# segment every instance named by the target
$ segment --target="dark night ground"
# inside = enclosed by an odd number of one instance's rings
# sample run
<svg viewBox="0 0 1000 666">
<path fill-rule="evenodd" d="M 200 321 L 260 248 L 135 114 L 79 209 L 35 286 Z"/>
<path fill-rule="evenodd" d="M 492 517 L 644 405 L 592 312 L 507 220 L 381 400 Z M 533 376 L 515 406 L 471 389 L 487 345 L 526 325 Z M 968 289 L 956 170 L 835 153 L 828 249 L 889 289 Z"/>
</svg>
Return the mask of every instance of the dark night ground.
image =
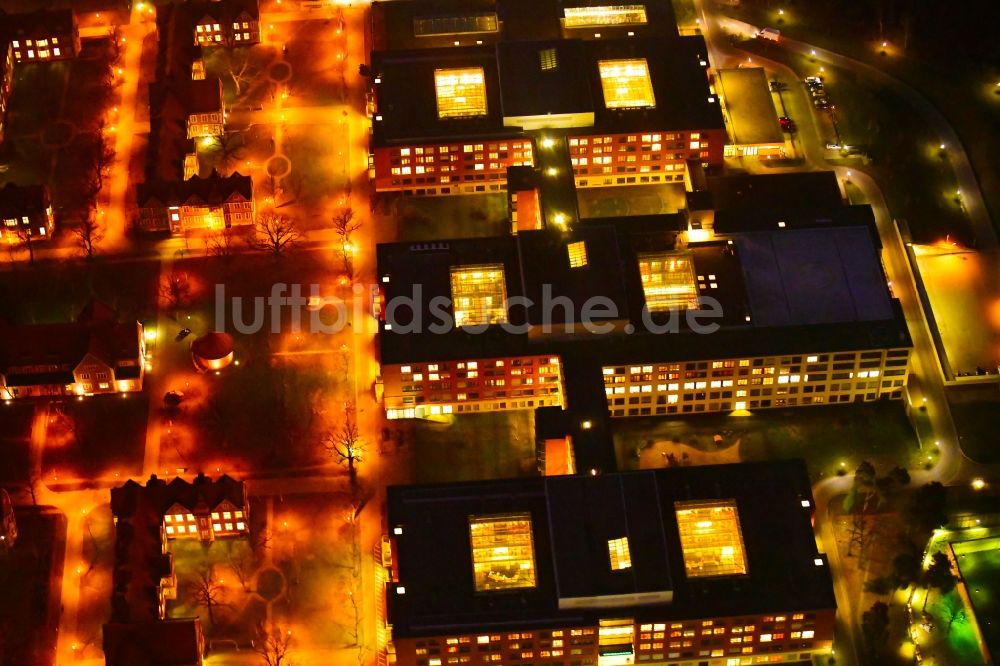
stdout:
<svg viewBox="0 0 1000 666">
<path fill-rule="evenodd" d="M 47 666 L 53 663 L 53 659 L 60 608 L 58 598 L 62 577 L 63 544 L 65 540 L 66 522 L 62 514 L 45 512 L 33 507 L 22 507 L 17 510 L 18 541 L 10 552 L 0 553 L 0 666 Z"/>
</svg>

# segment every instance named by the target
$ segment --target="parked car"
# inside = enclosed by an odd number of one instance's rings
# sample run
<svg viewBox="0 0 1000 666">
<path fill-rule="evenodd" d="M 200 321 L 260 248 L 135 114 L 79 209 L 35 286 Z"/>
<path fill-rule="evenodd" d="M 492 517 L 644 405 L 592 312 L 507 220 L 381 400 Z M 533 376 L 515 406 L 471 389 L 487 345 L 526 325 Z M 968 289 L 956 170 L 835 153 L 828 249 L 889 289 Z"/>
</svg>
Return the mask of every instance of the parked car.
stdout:
<svg viewBox="0 0 1000 666">
<path fill-rule="evenodd" d="M 825 97 L 818 97 L 814 98 L 813 102 L 816 108 L 823 109 L 829 108 L 830 104 L 829 100 Z"/>
<path fill-rule="evenodd" d="M 795 123 L 788 116 L 782 116 L 778 118 L 780 125 L 783 131 L 790 132 L 794 132 L 796 128 Z"/>
<path fill-rule="evenodd" d="M 811 88 L 822 88 L 824 84 L 824 80 L 823 77 L 815 76 L 807 76 L 804 80 L 807 87 Z"/>
</svg>

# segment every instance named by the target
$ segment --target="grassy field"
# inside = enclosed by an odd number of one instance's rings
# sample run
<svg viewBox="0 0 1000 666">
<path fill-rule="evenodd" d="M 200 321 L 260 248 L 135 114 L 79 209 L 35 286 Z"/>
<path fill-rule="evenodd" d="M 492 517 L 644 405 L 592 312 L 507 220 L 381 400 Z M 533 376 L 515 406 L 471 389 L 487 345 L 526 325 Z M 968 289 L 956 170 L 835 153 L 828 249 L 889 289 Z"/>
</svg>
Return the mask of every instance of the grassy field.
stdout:
<svg viewBox="0 0 1000 666">
<path fill-rule="evenodd" d="M 415 422 L 405 424 L 404 439 L 412 448 L 413 481 L 417 483 L 430 483 L 502 478 L 538 475 L 535 451 L 533 413 L 527 410 L 456 416 L 451 423 Z"/>
<path fill-rule="evenodd" d="M 620 466 L 625 469 L 636 467 L 643 451 L 651 447 L 683 445 L 670 451 L 688 452 L 693 464 L 792 458 L 805 459 L 813 479 L 837 473 L 839 469 L 853 470 L 861 460 L 868 460 L 881 470 L 897 465 L 908 466 L 915 461 L 917 441 L 900 402 L 883 402 L 860 405 L 816 407 L 788 410 L 760 410 L 749 416 L 703 415 L 672 419 L 622 419 L 614 421 L 616 449 Z"/>
<path fill-rule="evenodd" d="M 959 568 L 975 608 L 975 620 L 988 647 L 994 655 L 1000 653 L 1000 582 L 1000 537 L 954 544 Z M 979 662 L 976 638 L 971 628 L 972 623 L 970 618 L 963 623 L 956 622 L 949 637 L 949 647 L 960 656 L 962 664 L 973 664 Z"/>
</svg>

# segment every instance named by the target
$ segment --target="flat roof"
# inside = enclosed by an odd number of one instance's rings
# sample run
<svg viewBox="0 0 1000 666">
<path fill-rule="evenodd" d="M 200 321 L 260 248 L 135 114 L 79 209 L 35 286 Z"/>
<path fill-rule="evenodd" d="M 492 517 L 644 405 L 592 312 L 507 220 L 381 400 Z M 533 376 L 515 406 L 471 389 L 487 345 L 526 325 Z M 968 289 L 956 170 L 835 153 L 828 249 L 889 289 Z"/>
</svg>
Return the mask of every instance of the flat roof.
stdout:
<svg viewBox="0 0 1000 666">
<path fill-rule="evenodd" d="M 769 232 L 755 232 L 736 235 L 735 242 L 740 254 L 754 325 L 766 327 L 794 325 L 810 325 L 843 322 L 888 320 L 892 318 L 892 306 L 879 256 L 872 244 L 869 230 L 864 227 L 839 227 L 827 229 L 780 229 Z"/>
<path fill-rule="evenodd" d="M 506 42 L 497 46 L 497 55 L 504 116 L 509 118 L 538 115 L 580 113 L 592 113 L 594 105 L 587 78 L 576 75 L 586 67 L 587 55 L 582 41 L 577 40 L 547 40 L 527 42 Z"/>
<path fill-rule="evenodd" d="M 746 231 L 735 228 L 711 241 L 678 246 L 673 218 L 610 219 L 571 226 L 568 230 L 521 231 L 518 236 L 459 240 L 417 244 L 380 244 L 377 249 L 378 269 L 389 315 L 393 314 L 393 327 L 380 335 L 382 363 L 426 362 L 523 355 L 572 355 L 577 347 L 582 358 L 598 358 L 607 365 L 645 361 L 667 362 L 742 355 L 761 356 L 910 346 L 910 338 L 898 302 L 891 297 L 881 266 L 870 207 L 853 205 L 825 218 L 791 218 L 785 227 L 750 224 Z M 493 326 L 477 335 L 461 330 L 431 332 L 426 323 L 437 321 L 428 304 L 434 296 L 451 297 L 451 266 L 503 265 L 511 328 Z M 650 322 L 659 326 L 671 320 L 671 312 L 642 314 L 647 301 L 640 266 L 641 257 L 670 256 L 683 249 L 698 298 L 698 310 L 719 306 L 721 317 L 701 321 L 722 327 L 710 335 L 693 335 L 683 314 L 679 318 L 679 332 L 665 337 L 650 332 Z M 553 303 L 558 297 L 570 304 L 577 322 L 589 300 L 600 296 L 602 306 L 592 320 L 631 322 L 634 333 L 577 330 L 559 340 L 566 314 L 566 307 L 544 307 L 546 289 Z M 418 308 L 424 327 L 419 333 L 406 330 L 412 318 L 407 307 L 390 314 L 388 306 L 398 297 L 412 297 L 415 284 L 422 290 Z M 586 266 L 570 266 L 569 243 L 584 242 Z M 550 323 L 550 330 L 529 327 Z"/>
<path fill-rule="evenodd" d="M 388 614 L 397 637 L 416 637 L 454 633 L 592 625 L 619 607 L 640 622 L 824 610 L 836 608 L 829 568 L 817 549 L 811 522 L 813 500 L 804 462 L 789 460 L 574 476 L 543 477 L 418 486 L 395 486 L 388 488 L 387 515 L 398 571 L 398 583 L 388 585 Z M 513 515 L 530 518 L 536 584 L 512 591 L 477 591 L 469 530 L 470 518 L 485 515 Z M 675 507 L 693 502 L 732 503 L 738 512 L 747 567 L 743 574 L 702 577 L 688 575 Z M 627 567 L 620 560 L 627 544 Z"/>
<path fill-rule="evenodd" d="M 377 52 L 372 54 L 372 72 L 380 81 L 376 86 L 378 109 L 373 124 L 373 134 L 376 146 L 419 141 L 460 141 L 465 138 L 512 137 L 521 134 L 516 128 L 504 128 L 495 54 L 492 47 L 482 47 L 429 49 L 409 51 Z M 449 71 L 482 72 L 482 83 L 469 87 L 469 92 L 482 95 L 485 112 L 465 113 L 458 111 L 453 115 L 440 115 L 438 81 Z"/>
<path fill-rule="evenodd" d="M 729 129 L 732 141 L 735 145 L 783 145 L 784 135 L 780 126 L 765 70 L 761 68 L 744 67 L 732 69 L 722 69 L 715 71 L 718 84 L 717 91 L 722 95 L 729 122 Z"/>
<path fill-rule="evenodd" d="M 378 108 L 373 125 L 375 145 L 420 141 L 459 141 L 465 138 L 522 136 L 520 127 L 504 127 L 504 118 L 573 113 L 594 115 L 593 127 L 579 128 L 574 132 L 599 133 L 721 129 L 725 127 L 719 102 L 710 90 L 706 46 L 702 37 L 680 37 L 670 40 L 637 37 L 588 41 L 574 40 L 550 40 L 477 46 L 373 52 L 371 70 L 379 82 L 375 84 Z M 475 106 L 475 114 L 462 112 L 452 117 L 441 116 L 439 72 L 453 70 L 468 72 L 482 69 L 484 104 Z M 470 101 L 469 95 L 456 95 Z"/>
<path fill-rule="evenodd" d="M 628 0 L 628 4 L 619 4 L 603 0 L 429 0 L 409 1 L 372 2 L 370 17 L 371 44 L 374 50 L 453 47 L 456 40 L 465 47 L 480 42 L 484 44 L 565 38 L 593 39 L 596 31 L 604 38 L 627 36 L 629 31 L 638 36 L 658 35 L 661 39 L 678 35 L 671 3 L 651 0 Z"/>
<path fill-rule="evenodd" d="M 761 175 L 737 174 L 707 178 L 707 185 L 718 221 L 721 212 L 742 219 L 748 219 L 754 216 L 796 212 L 813 213 L 843 208 L 844 202 L 835 171 L 816 171 L 812 172 L 793 172 Z"/>
</svg>

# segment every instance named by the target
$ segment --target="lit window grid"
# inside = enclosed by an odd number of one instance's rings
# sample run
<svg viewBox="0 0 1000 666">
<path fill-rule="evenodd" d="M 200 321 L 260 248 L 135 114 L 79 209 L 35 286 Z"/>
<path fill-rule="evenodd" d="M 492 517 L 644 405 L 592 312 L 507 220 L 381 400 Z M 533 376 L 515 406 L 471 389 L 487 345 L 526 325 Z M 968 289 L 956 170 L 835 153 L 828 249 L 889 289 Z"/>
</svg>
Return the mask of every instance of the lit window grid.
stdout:
<svg viewBox="0 0 1000 666">
<path fill-rule="evenodd" d="M 505 184 L 507 169 L 512 166 L 535 166 L 531 140 L 513 139 L 505 141 L 486 143 L 428 144 L 400 147 L 377 147 L 373 156 L 376 191 L 412 191 L 416 189 L 433 188 L 430 194 L 462 194 L 470 192 L 475 185 L 486 183 Z"/>
<path fill-rule="evenodd" d="M 828 654 L 831 646 L 834 615 L 832 609 L 805 613 L 787 613 L 783 615 L 762 615 L 638 623 L 623 629 L 623 636 L 631 634 L 638 660 L 662 662 L 667 654 L 679 654 L 679 650 L 704 652 L 700 655 L 707 658 L 713 649 L 735 657 L 741 666 L 745 663 L 774 663 L 800 660 L 800 653 Z M 600 653 L 599 631 L 611 628 L 596 625 L 587 627 L 579 626 L 540 631 L 512 629 L 499 633 L 456 635 L 414 638 L 397 637 L 394 642 L 400 663 L 430 664 L 438 658 L 429 658 L 431 654 L 466 654 L 469 664 L 507 663 L 503 655 L 508 654 L 520 664 L 525 658 L 537 663 L 562 662 L 567 647 L 572 647 L 575 658 L 598 660 Z M 771 633 L 773 639 L 760 648 L 758 631 L 763 635 Z M 668 657 L 672 664 L 679 657 Z M 443 662 L 457 657 L 445 656 Z"/>
<path fill-rule="evenodd" d="M 606 108 L 610 109 L 655 107 L 655 99 L 646 58 L 636 59 L 604 60 L 598 62 L 599 71 Z"/>
<path fill-rule="evenodd" d="M 535 562 L 531 518 L 529 513 L 516 513 L 469 517 L 469 529 L 475 588 L 477 592 L 496 591 L 536 587 Z"/>
<path fill-rule="evenodd" d="M 452 303 L 457 327 L 506 323 L 508 319 L 504 267 L 500 264 L 486 264 L 482 265 L 458 266 L 451 269 L 450 276 Z"/>
<path fill-rule="evenodd" d="M 612 570 L 617 571 L 631 568 L 632 565 L 628 537 L 622 537 L 609 540 L 608 543 L 609 556 Z"/>
<path fill-rule="evenodd" d="M 197 536 L 198 532 L 197 521 L 193 514 L 188 513 L 186 514 L 167 514 L 164 516 L 165 530 L 169 537 Z"/>
<path fill-rule="evenodd" d="M 578 7 L 565 7 L 564 12 L 564 28 L 581 28 L 599 26 L 632 25 L 644 25 L 648 22 L 644 5 L 612 5 L 610 6 Z"/>
<path fill-rule="evenodd" d="M 588 256 L 585 241 L 576 241 L 567 245 L 567 251 L 570 268 L 579 268 L 588 265 Z"/>
<path fill-rule="evenodd" d="M 385 412 L 388 419 L 420 418 L 451 414 L 523 410 L 546 406 L 565 407 L 561 362 L 558 357 L 540 356 L 487 359 L 383 366 Z"/>
<path fill-rule="evenodd" d="M 640 254 L 638 258 L 639 270 L 647 308 L 651 312 L 664 312 L 697 307 L 698 293 L 692 256 L 688 253 L 669 252 Z"/>
<path fill-rule="evenodd" d="M 487 106 L 485 76 L 483 67 L 470 67 L 472 68 L 436 69 L 434 73 L 438 119 L 476 117 L 487 115 Z"/>
<path fill-rule="evenodd" d="M 603 371 L 608 407 L 613 417 L 725 412 L 737 409 L 763 409 L 853 402 L 856 396 L 866 401 L 884 398 L 899 399 L 908 374 L 908 348 L 774 357 L 750 357 L 668 364 L 650 364 L 634 366 L 604 366 Z M 797 357 L 800 372 L 791 373 Z M 695 371 L 695 366 L 705 363 L 705 370 Z M 691 373 L 703 375 L 699 377 L 686 377 Z"/>
<path fill-rule="evenodd" d="M 675 502 L 675 512 L 679 532 L 686 575 L 691 578 L 738 575 L 747 574 L 747 563 L 737 508 L 734 499 L 704 502 Z"/>
</svg>

